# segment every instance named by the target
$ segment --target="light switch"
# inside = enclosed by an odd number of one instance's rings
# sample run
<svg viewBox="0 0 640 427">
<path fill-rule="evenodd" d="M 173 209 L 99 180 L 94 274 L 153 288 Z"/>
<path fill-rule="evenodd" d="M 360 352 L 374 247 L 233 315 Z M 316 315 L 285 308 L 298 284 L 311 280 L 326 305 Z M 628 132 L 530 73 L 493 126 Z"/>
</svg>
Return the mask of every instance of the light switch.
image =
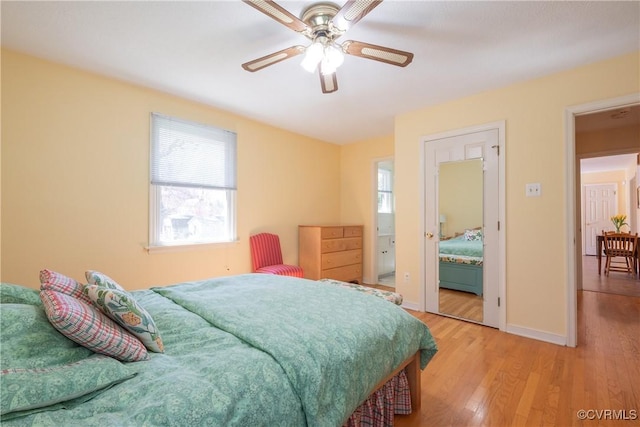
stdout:
<svg viewBox="0 0 640 427">
<path fill-rule="evenodd" d="M 526 196 L 529 197 L 537 197 L 541 195 L 541 184 L 539 183 L 530 183 L 526 184 Z"/>
</svg>

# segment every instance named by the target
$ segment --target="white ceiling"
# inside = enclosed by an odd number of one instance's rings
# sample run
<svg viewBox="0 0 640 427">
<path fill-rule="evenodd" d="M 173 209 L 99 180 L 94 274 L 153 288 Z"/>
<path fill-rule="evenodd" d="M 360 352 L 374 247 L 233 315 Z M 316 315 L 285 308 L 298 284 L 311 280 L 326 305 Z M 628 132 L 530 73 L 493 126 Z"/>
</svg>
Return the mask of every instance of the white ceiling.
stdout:
<svg viewBox="0 0 640 427">
<path fill-rule="evenodd" d="M 293 45 L 307 44 L 307 39 L 240 1 L 135 1 L 41 2 L 1 1 L 1 40 L 4 47 L 156 89 L 194 100 L 324 141 L 342 144 L 393 134 L 394 115 L 627 53 L 640 50 L 640 1 L 564 2 L 560 1 L 512 2 L 488 1 L 459 2 L 386 0 L 352 28 L 341 40 L 351 39 L 414 52 L 414 61 L 405 69 L 349 55 L 337 73 L 339 91 L 322 95 L 318 76 L 307 73 L 299 65 L 300 57 L 287 60 L 255 73 L 244 72 L 240 64 Z M 297 15 L 312 2 L 280 1 L 280 5 Z"/>
<path fill-rule="evenodd" d="M 624 170 L 628 170 L 636 167 L 638 154 L 625 154 L 623 155 L 617 155 L 602 157 L 583 159 L 580 162 L 580 169 L 581 173 L 591 173 L 613 171 Z"/>
</svg>

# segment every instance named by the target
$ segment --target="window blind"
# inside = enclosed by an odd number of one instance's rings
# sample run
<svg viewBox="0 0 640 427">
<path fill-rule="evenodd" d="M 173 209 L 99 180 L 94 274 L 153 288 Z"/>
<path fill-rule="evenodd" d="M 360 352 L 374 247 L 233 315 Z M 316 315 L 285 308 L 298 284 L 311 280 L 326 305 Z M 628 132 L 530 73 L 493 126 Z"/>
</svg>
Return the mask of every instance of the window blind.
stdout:
<svg viewBox="0 0 640 427">
<path fill-rule="evenodd" d="M 151 183 L 155 185 L 200 187 L 200 188 L 237 190 L 236 175 L 237 137 L 235 133 L 209 126 L 152 113 L 151 118 Z"/>
</svg>

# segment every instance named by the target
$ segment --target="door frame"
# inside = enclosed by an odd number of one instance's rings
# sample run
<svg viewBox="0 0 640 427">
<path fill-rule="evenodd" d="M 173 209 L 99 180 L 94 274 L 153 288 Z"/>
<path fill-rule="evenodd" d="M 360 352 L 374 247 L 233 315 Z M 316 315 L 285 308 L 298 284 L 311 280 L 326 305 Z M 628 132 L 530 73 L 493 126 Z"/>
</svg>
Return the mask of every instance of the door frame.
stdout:
<svg viewBox="0 0 640 427">
<path fill-rule="evenodd" d="M 506 332 L 506 309 L 507 305 L 506 290 L 506 227 L 505 180 L 505 163 L 506 153 L 505 142 L 506 120 L 493 122 L 422 136 L 419 141 L 420 147 L 420 172 L 421 180 L 420 184 L 421 198 L 420 209 L 422 221 L 420 221 L 421 234 L 423 237 L 420 249 L 421 254 L 420 273 L 420 311 L 426 311 L 427 290 L 425 257 L 426 249 L 426 219 L 426 179 L 427 167 L 425 163 L 426 147 L 429 141 L 439 139 L 459 136 L 472 133 L 494 130 L 498 130 L 498 147 L 499 151 L 498 160 L 498 220 L 500 225 L 498 232 L 498 295 L 500 302 L 498 309 L 498 329 Z"/>
<path fill-rule="evenodd" d="M 628 95 L 589 103 L 566 107 L 564 120 L 565 126 L 565 192 L 567 196 L 565 200 L 566 257 L 568 266 L 565 279 L 566 285 L 566 345 L 570 347 L 577 347 L 577 297 L 578 281 L 582 281 L 581 272 L 582 268 L 581 255 L 579 257 L 578 251 L 582 252 L 582 247 L 575 242 L 582 242 L 581 224 L 578 207 L 581 202 L 578 198 L 581 192 L 576 186 L 581 184 L 579 162 L 580 158 L 576 155 L 575 138 L 575 116 L 640 104 L 640 92 Z"/>
<path fill-rule="evenodd" d="M 371 283 L 376 284 L 378 283 L 378 169 L 379 163 L 387 161 L 394 162 L 394 157 L 391 156 L 372 159 L 371 173 L 372 191 L 372 210 L 372 225 L 370 235 L 371 246 L 372 250 L 370 256 L 370 269 L 368 273 Z M 394 165 L 394 175 L 395 173 L 395 163 Z M 394 223 L 395 221 L 395 214 L 394 216 Z"/>
</svg>

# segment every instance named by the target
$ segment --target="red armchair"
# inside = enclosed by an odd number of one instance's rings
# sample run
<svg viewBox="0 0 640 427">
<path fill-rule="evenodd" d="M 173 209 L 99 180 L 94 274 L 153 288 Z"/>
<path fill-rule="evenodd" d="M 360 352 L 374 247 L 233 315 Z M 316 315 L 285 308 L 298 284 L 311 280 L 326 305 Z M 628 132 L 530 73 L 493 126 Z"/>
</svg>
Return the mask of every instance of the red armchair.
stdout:
<svg viewBox="0 0 640 427">
<path fill-rule="evenodd" d="M 297 277 L 303 278 L 303 269 L 299 266 L 283 264 L 283 260 L 279 238 L 277 235 L 268 233 L 262 233 L 250 236 L 250 242 L 253 272 L 261 273 L 281 275 Z"/>
</svg>

